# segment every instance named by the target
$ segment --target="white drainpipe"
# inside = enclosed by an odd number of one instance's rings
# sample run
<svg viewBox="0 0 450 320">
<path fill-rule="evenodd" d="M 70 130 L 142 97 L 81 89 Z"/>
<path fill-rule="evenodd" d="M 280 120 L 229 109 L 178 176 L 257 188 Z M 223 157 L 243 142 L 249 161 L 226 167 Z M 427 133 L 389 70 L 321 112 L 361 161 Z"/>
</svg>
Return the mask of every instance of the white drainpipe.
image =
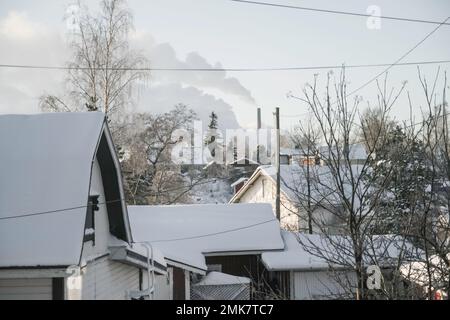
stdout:
<svg viewBox="0 0 450 320">
<path fill-rule="evenodd" d="M 154 262 L 154 252 L 153 247 L 150 243 L 146 242 L 142 242 L 141 245 L 143 245 L 146 249 L 147 255 L 147 259 L 148 287 L 147 285 L 148 296 L 152 298 L 150 299 L 153 300 L 154 298 L 154 292 L 155 288 L 154 287 L 155 279 L 155 275 L 154 271 L 155 267 Z M 150 276 L 152 280 L 150 286 Z M 151 266 L 151 272 L 150 269 L 150 264 Z"/>
</svg>

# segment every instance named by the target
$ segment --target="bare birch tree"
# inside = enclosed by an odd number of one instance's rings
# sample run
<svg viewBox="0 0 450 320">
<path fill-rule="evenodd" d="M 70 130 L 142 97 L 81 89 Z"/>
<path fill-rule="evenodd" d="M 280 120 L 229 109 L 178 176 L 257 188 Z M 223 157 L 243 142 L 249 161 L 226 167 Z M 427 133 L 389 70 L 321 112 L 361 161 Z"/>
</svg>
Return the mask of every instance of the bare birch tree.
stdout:
<svg viewBox="0 0 450 320">
<path fill-rule="evenodd" d="M 128 121 L 131 125 L 126 127 L 125 139 L 121 142 L 124 147 L 124 154 L 122 164 L 125 180 L 125 189 L 129 202 L 136 204 L 169 204 L 179 202 L 187 202 L 186 198 L 190 190 L 197 185 L 205 181 L 204 172 L 193 172 L 182 173 L 179 165 L 174 163 L 171 158 L 172 148 L 180 141 L 175 134 L 178 129 L 192 130 L 191 126 L 196 118 L 196 114 L 184 105 L 179 104 L 172 110 L 162 114 L 153 115 L 146 113 L 132 115 Z"/>
<path fill-rule="evenodd" d="M 52 95 L 43 95 L 40 100 L 41 108 L 46 111 L 101 111 L 109 115 L 122 111 L 131 104 L 133 87 L 138 81 L 143 81 L 148 78 L 149 72 L 144 68 L 149 65 L 147 59 L 143 56 L 132 51 L 129 45 L 128 39 L 133 27 L 133 20 L 132 15 L 124 0 L 102 0 L 101 5 L 101 12 L 97 15 L 91 14 L 88 9 L 79 3 L 81 10 L 77 31 L 71 37 L 71 46 L 73 53 L 73 58 L 68 64 L 67 84 L 69 91 L 65 98 Z"/>
<path fill-rule="evenodd" d="M 381 240 L 374 241 L 372 231 L 386 186 L 390 178 L 390 172 L 385 172 L 384 176 L 377 177 L 375 188 L 372 166 L 376 151 L 376 147 L 383 144 L 386 137 L 385 130 L 389 111 L 403 91 L 405 83 L 399 90 L 387 90 L 386 79 L 383 84 L 378 83 L 378 99 L 377 104 L 380 126 L 372 128 L 370 132 L 361 129 L 367 125 L 359 111 L 360 98 L 349 102 L 344 70 L 332 84 L 330 74 L 328 74 L 324 98 L 318 91 L 316 77 L 313 84 L 305 88 L 301 99 L 309 108 L 322 139 L 314 148 L 319 151 L 325 165 L 309 168 L 309 183 L 311 183 L 311 191 L 304 193 L 304 187 L 291 187 L 298 196 L 300 202 L 312 202 L 312 218 L 317 229 L 327 246 L 328 250 L 314 242 L 306 241 L 301 244 L 308 248 L 311 254 L 319 256 L 329 263 L 330 269 L 346 269 L 354 271 L 350 277 L 339 275 L 339 281 L 347 291 L 347 296 L 353 295 L 358 299 L 368 299 L 371 294 L 365 284 L 367 277 L 366 268 L 369 263 L 377 263 L 383 268 L 385 260 L 392 260 L 392 257 L 385 255 L 389 250 L 381 250 L 384 254 L 380 254 L 380 241 L 387 248 L 394 244 L 400 249 L 406 247 L 406 240 L 400 242 L 392 237 Z M 365 141 L 372 141 L 366 148 L 366 155 L 356 163 L 353 154 L 355 145 L 362 142 L 356 139 L 362 135 Z M 341 227 L 339 236 L 330 234 L 330 222 Z M 402 252 L 395 257 L 401 256 Z"/>
</svg>

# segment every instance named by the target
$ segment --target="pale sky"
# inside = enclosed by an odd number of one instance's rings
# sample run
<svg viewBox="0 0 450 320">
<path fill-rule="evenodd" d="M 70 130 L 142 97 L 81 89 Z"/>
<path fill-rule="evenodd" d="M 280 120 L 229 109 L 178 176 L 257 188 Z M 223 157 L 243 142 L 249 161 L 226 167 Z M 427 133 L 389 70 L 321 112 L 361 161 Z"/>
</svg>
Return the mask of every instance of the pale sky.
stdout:
<svg viewBox="0 0 450 320">
<path fill-rule="evenodd" d="M 132 44 L 147 54 L 153 67 L 199 67 L 252 68 L 392 63 L 423 39 L 437 25 L 383 20 L 379 30 L 367 29 L 365 18 L 253 5 L 223 0 L 199 0 L 193 1 L 171 0 L 129 0 L 128 4 L 134 14 L 136 31 Z M 282 116 L 308 112 L 307 106 L 286 96 L 289 91 L 298 96 L 307 82 L 311 83 L 316 72 L 323 81 L 327 70 L 302 71 L 202 73 L 190 74 L 154 72 L 148 86 L 141 90 L 137 101 L 138 109 L 153 112 L 164 110 L 178 102 L 185 102 L 204 117 L 214 109 L 218 110 L 220 123 L 221 115 L 226 127 L 236 126 L 253 127 L 256 121 L 256 106 L 263 109 L 263 122 L 273 124 L 272 112 L 276 105 L 280 107 Z M 18 0 L 0 2 L 0 64 L 63 65 L 68 58 L 65 36 L 67 30 L 64 20 L 65 10 L 73 1 L 40 0 L 42 1 Z M 0 69 L 0 113 L 37 112 L 37 99 L 43 92 L 52 93 L 62 89 L 63 71 L 11 70 Z M 409 0 L 387 1 L 346 0 L 336 1 L 266 0 L 266 1 L 307 7 L 364 13 L 370 5 L 377 5 L 381 10 L 381 15 L 440 21 L 450 16 L 450 0 Z M 402 62 L 450 60 L 450 26 L 443 26 Z M 389 86 L 400 87 L 402 82 L 407 79 L 416 114 L 423 103 L 415 66 L 398 66 L 389 71 Z M 384 69 L 382 68 L 347 69 L 350 92 Z M 408 117 L 409 108 L 406 93 L 399 101 L 392 113 L 396 118 L 402 120 Z M 376 86 L 372 84 L 359 92 L 363 99 L 375 102 Z M 439 65 L 421 66 L 423 74 L 432 80 Z M 282 127 L 287 130 L 301 118 L 282 117 Z M 96 8 L 98 1 L 84 1 L 89 7 Z M 441 71 L 449 70 L 449 64 L 442 64 Z M 320 89 L 324 89 L 322 81 Z"/>
</svg>

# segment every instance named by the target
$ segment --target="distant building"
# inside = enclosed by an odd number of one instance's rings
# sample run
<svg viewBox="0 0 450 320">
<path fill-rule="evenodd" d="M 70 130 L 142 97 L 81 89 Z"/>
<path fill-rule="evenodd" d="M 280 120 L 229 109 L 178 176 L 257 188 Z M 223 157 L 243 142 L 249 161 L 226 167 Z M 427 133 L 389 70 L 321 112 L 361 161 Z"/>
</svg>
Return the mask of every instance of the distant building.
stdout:
<svg viewBox="0 0 450 320">
<path fill-rule="evenodd" d="M 332 174 L 326 163 L 327 158 L 320 155 L 310 156 L 303 155 L 296 150 L 292 151 L 284 149 L 285 154 L 289 153 L 290 164 L 280 164 L 281 195 L 280 200 L 281 204 L 280 208 L 281 224 L 282 228 L 289 230 L 308 231 L 308 223 L 307 212 L 305 208 L 308 195 L 308 179 L 312 188 L 309 196 L 312 200 L 313 206 L 313 216 L 316 223 L 313 223 L 313 232 L 320 232 L 325 230 L 331 233 L 343 233 L 343 222 L 338 220 L 336 216 L 331 211 L 340 210 L 342 204 L 333 188 L 334 183 Z M 231 199 L 229 203 L 270 203 L 275 211 L 276 189 L 276 166 L 267 165 L 258 167 L 251 177 L 239 189 Z M 350 151 L 352 171 L 358 172 L 360 165 L 364 159 L 365 152 L 359 145 Z M 326 154 L 327 150 L 323 147 L 322 154 Z M 293 159 L 301 163 L 292 163 Z M 313 182 L 320 180 L 320 184 Z"/>
<path fill-rule="evenodd" d="M 233 194 L 236 194 L 244 185 L 248 180 L 249 179 L 245 177 L 241 177 L 230 185 L 233 190 Z"/>
</svg>

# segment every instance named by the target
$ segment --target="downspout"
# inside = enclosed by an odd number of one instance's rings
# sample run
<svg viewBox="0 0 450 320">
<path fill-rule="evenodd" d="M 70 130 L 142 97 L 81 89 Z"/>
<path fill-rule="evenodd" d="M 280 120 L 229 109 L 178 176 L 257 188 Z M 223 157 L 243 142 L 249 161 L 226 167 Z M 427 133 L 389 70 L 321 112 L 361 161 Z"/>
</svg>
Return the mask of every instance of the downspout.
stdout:
<svg viewBox="0 0 450 320">
<path fill-rule="evenodd" d="M 141 245 L 142 245 L 146 248 L 147 258 L 147 272 L 148 276 L 147 280 L 148 284 L 147 286 L 148 296 L 152 298 L 150 299 L 153 300 L 154 298 L 154 293 L 155 287 L 154 289 L 155 277 L 154 269 L 155 271 L 154 258 L 154 252 L 153 247 L 150 243 L 146 242 L 142 242 Z M 152 279 L 151 283 L 151 287 L 150 284 L 150 278 Z M 151 265 L 151 269 L 150 271 L 150 267 Z"/>
</svg>

